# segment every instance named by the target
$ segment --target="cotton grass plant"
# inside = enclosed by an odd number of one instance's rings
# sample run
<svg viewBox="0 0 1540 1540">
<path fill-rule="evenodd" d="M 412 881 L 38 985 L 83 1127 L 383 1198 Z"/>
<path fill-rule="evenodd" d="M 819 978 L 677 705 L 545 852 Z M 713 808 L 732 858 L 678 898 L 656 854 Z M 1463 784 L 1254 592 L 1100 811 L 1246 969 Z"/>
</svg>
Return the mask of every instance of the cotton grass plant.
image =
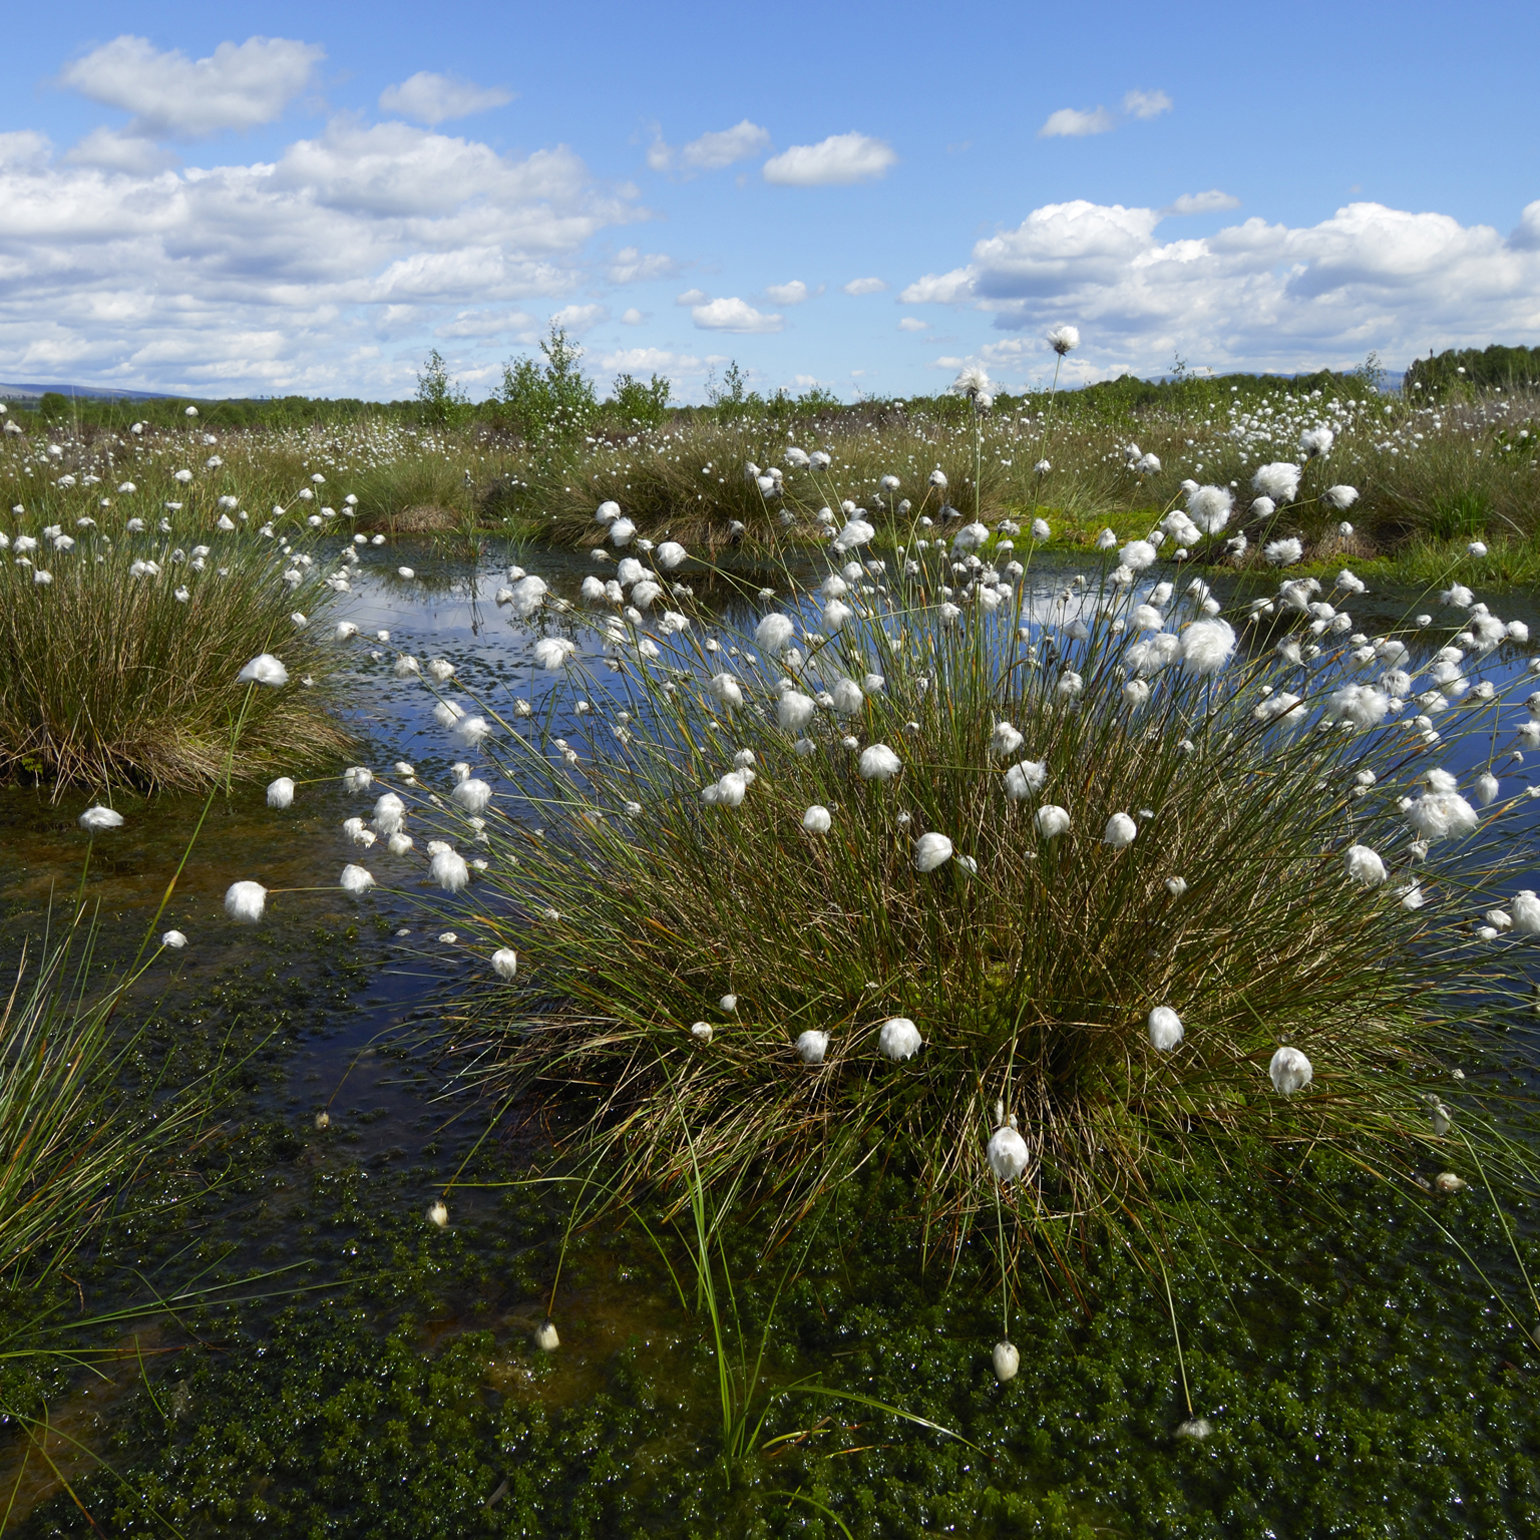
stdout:
<svg viewBox="0 0 1540 1540">
<path fill-rule="evenodd" d="M 251 655 L 283 649 L 304 689 L 263 695 L 246 712 L 236 774 L 256 776 L 278 765 L 316 766 L 338 755 L 351 738 L 326 710 L 330 651 L 321 623 L 336 594 L 308 551 L 308 526 L 291 519 L 292 539 L 271 522 L 237 520 L 234 496 L 204 523 L 182 511 L 134 513 L 135 504 L 45 524 L 22 511 L 0 538 L 0 777 L 27 775 L 65 785 L 191 788 L 206 785 L 225 768 L 226 747 L 245 698 L 235 672 Z"/>
<path fill-rule="evenodd" d="M 466 1078 L 511 1103 L 551 1098 L 570 1154 L 599 1161 L 613 1190 L 725 1184 L 774 1204 L 789 1224 L 864 1162 L 910 1172 L 928 1245 L 949 1248 L 998 1203 L 1051 1271 L 1069 1273 L 1068 1233 L 1143 1211 L 1187 1163 L 1271 1148 L 1281 1162 L 1330 1146 L 1392 1178 L 1457 1159 L 1449 1130 L 1482 1127 L 1488 1098 L 1456 1079 L 1513 1013 L 1540 902 L 1522 892 L 1532 856 L 1530 793 L 1519 760 L 1540 738 L 1511 654 L 1522 637 L 1456 585 L 1443 595 L 1447 625 L 1361 633 L 1344 607 L 1362 587 L 1346 572 L 1331 599 L 1296 579 L 1227 615 L 1205 584 L 1160 561 L 1161 529 L 1052 589 L 1033 581 L 1030 555 L 971 522 L 933 540 L 915 525 L 893 560 L 859 559 L 871 531 L 858 508 L 841 530 L 823 583 L 786 582 L 751 632 L 694 614 L 678 552 L 643 549 L 576 607 L 519 571 L 508 600 L 545 632 L 532 651 L 548 688 L 514 704 L 457 689 L 448 664 L 423 674 L 465 759 L 441 796 L 403 773 L 371 782 L 385 882 L 412 883 L 485 980 L 448 1023 Z"/>
</svg>

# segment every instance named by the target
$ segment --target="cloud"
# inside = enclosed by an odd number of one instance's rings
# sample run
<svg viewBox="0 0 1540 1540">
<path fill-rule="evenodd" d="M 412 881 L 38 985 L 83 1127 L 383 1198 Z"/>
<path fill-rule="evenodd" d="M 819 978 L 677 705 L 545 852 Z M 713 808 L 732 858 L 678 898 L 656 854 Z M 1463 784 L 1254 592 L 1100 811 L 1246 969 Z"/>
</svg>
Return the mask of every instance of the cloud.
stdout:
<svg viewBox="0 0 1540 1540">
<path fill-rule="evenodd" d="M 695 306 L 705 303 L 708 297 L 704 291 L 698 288 L 691 288 L 676 296 L 675 303 L 680 306 Z"/>
<path fill-rule="evenodd" d="M 750 334 L 778 332 L 783 329 L 783 317 L 776 314 L 764 314 L 739 297 L 723 297 L 693 306 L 691 312 L 693 323 L 701 329 Z"/>
<path fill-rule="evenodd" d="M 927 330 L 929 323 L 917 317 L 905 316 L 898 322 L 899 330 L 907 332 L 921 332 Z"/>
<path fill-rule="evenodd" d="M 810 292 L 806 283 L 800 280 L 794 280 L 787 283 L 766 286 L 765 294 L 773 303 L 788 306 L 799 304 L 806 300 Z"/>
<path fill-rule="evenodd" d="M 1251 218 L 1201 239 L 1160 240 L 1158 210 L 1077 201 L 1039 207 L 1018 227 L 975 243 L 968 266 L 918 279 L 901 296 L 910 303 L 944 303 L 981 310 L 1005 331 L 1037 331 L 1061 319 L 1081 326 L 1093 370 L 1110 358 L 1145 371 L 1162 367 L 1174 350 L 1211 367 L 1292 368 L 1353 363 L 1372 348 L 1389 358 L 1408 358 L 1432 346 L 1479 345 L 1494 336 L 1540 341 L 1540 200 L 1527 206 L 1512 237 L 1438 213 L 1404 211 L 1369 202 L 1350 203 L 1316 224 L 1294 227 Z M 1040 337 L 1012 340 L 997 357 L 1045 360 L 1048 352 Z"/>
<path fill-rule="evenodd" d="M 289 102 L 309 86 L 325 53 L 322 47 L 288 39 L 253 37 L 241 44 L 221 42 L 211 56 L 191 61 L 180 50 L 158 51 L 146 38 L 125 34 L 75 60 L 61 72 L 60 82 L 96 102 L 134 114 L 127 131 L 136 137 L 195 141 L 229 130 L 248 130 L 278 119 Z"/>
<path fill-rule="evenodd" d="M 93 166 L 108 170 L 142 174 L 150 174 L 178 164 L 178 157 L 163 145 L 149 139 L 139 137 L 103 126 L 93 130 L 68 151 L 65 158 L 71 164 Z"/>
<path fill-rule="evenodd" d="M 643 323 L 645 319 L 644 313 L 634 307 L 629 307 L 620 316 L 621 323 L 627 325 L 638 325 Z"/>
<path fill-rule="evenodd" d="M 704 170 L 721 169 L 751 156 L 770 145 L 770 135 L 764 128 L 744 119 L 730 129 L 706 133 L 685 145 L 678 154 L 680 162 L 691 169 Z"/>
<path fill-rule="evenodd" d="M 608 310 L 602 303 L 570 304 L 559 309 L 550 315 L 550 324 L 573 334 L 581 334 L 608 318 Z"/>
<path fill-rule="evenodd" d="M 1148 92 L 1136 89 L 1128 92 L 1124 97 L 1123 110 L 1127 116 L 1142 120 L 1148 120 L 1171 110 L 1173 105 L 1171 98 L 1162 90 Z"/>
<path fill-rule="evenodd" d="M 1230 210 L 1240 206 L 1239 199 L 1218 189 L 1212 189 L 1205 192 L 1181 195 L 1160 211 L 1163 216 L 1183 216 Z"/>
<path fill-rule="evenodd" d="M 597 361 L 599 369 L 608 373 L 630 373 L 635 375 L 657 373 L 671 378 L 695 376 L 703 377 L 710 368 L 726 361 L 725 356 L 709 355 L 702 357 L 654 347 L 638 347 L 618 350 L 601 355 Z"/>
<path fill-rule="evenodd" d="M 687 174 L 722 169 L 756 154 L 769 147 L 771 137 L 766 129 L 745 118 L 733 127 L 720 131 L 708 132 L 678 148 L 668 145 L 656 130 L 646 158 L 650 168 L 659 172 L 681 169 Z"/>
<path fill-rule="evenodd" d="M 846 294 L 854 296 L 861 296 L 883 292 L 888 288 L 886 282 L 880 278 L 874 277 L 866 277 L 852 280 L 843 286 L 843 290 Z"/>
<path fill-rule="evenodd" d="M 1128 91 L 1123 100 L 1121 114 L 1115 114 L 1100 105 L 1089 111 L 1070 108 L 1064 108 L 1051 113 L 1037 133 L 1040 138 L 1092 136 L 1110 132 L 1126 120 L 1149 120 L 1171 110 L 1173 105 L 1170 97 L 1162 90 L 1146 91 L 1136 89 Z"/>
<path fill-rule="evenodd" d="M 456 76 L 419 71 L 401 83 L 388 86 L 378 98 L 381 111 L 397 114 L 430 126 L 435 126 L 441 122 L 473 115 L 512 102 L 514 94 L 502 88 L 484 88 Z"/>
<path fill-rule="evenodd" d="M 504 155 L 486 144 L 393 121 L 369 126 L 341 118 L 316 136 L 292 142 L 269 161 L 159 170 L 61 160 L 38 135 L 0 135 L 0 328 L 11 370 L 22 377 L 72 374 L 83 381 L 203 392 L 409 394 L 415 366 L 437 326 L 469 343 L 520 330 L 526 300 L 539 297 L 561 306 L 594 279 L 584 252 L 593 238 L 646 215 L 627 192 L 595 179 L 578 156 L 560 144 L 522 156 Z M 395 340 L 419 350 L 412 361 L 392 353 Z"/>
<path fill-rule="evenodd" d="M 1110 132 L 1116 125 L 1116 119 L 1101 106 L 1091 111 L 1064 108 L 1052 112 L 1037 133 L 1039 138 L 1068 137 L 1081 137 Z"/>
<path fill-rule="evenodd" d="M 671 275 L 677 270 L 677 264 L 673 258 L 661 253 L 643 254 L 637 246 L 626 246 L 618 252 L 608 268 L 608 276 L 611 283 L 622 284 L 651 280 Z"/>
<path fill-rule="evenodd" d="M 534 317 L 520 310 L 488 310 L 462 310 L 450 321 L 436 328 L 435 335 L 441 338 L 486 340 L 511 335 L 521 342 L 532 343 L 537 339 L 538 331 Z"/>
<path fill-rule="evenodd" d="M 766 161 L 762 171 L 765 180 L 775 185 L 792 186 L 848 185 L 880 178 L 897 162 L 898 156 L 885 141 L 854 132 L 829 137 L 815 145 L 794 146 Z"/>
</svg>

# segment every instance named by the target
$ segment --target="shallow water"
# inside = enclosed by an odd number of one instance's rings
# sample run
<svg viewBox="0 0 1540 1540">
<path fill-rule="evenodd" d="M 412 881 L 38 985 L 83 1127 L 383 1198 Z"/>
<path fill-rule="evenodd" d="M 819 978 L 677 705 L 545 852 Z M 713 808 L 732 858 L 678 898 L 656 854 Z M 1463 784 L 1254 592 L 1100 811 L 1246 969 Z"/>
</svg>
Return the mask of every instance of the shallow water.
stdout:
<svg viewBox="0 0 1540 1540">
<path fill-rule="evenodd" d="M 306 1257 L 312 1282 L 348 1275 L 372 1229 L 340 1200 L 329 1229 L 316 1230 L 317 1187 L 373 1182 L 416 1216 L 465 1164 L 487 1131 L 488 1108 L 441 1096 L 443 1077 L 418 1042 L 464 962 L 460 944 L 443 944 L 419 858 L 353 850 L 339 832 L 345 817 L 369 814 L 376 791 L 349 797 L 336 777 L 301 787 L 290 810 L 267 809 L 260 787 L 217 799 L 156 930 L 176 926 L 190 937 L 184 953 L 164 953 L 150 973 L 146 998 L 185 1011 L 234 978 L 255 986 L 242 1010 L 260 1013 L 262 998 L 298 1002 L 257 1058 L 263 1067 L 250 1090 L 250 1118 L 271 1123 L 289 1139 L 282 1158 L 198 1212 L 202 1232 L 235 1240 L 230 1265 L 269 1266 Z M 459 695 L 503 711 L 518 697 L 539 702 L 554 679 L 532 665 L 535 630 L 511 620 L 493 599 L 511 561 L 519 561 L 570 598 L 586 573 L 613 574 L 584 554 L 483 547 L 474 561 L 441 547 L 403 541 L 363 552 L 355 587 L 330 616 L 391 634 L 380 663 L 356 642 L 345 672 L 345 714 L 364 740 L 357 761 L 383 772 L 399 756 L 439 784 L 459 754 L 430 715 L 436 697 L 418 682 L 393 679 L 388 664 L 396 649 L 455 662 Z M 634 1238 L 591 1241 L 574 1262 L 560 1298 L 564 1349 L 546 1364 L 530 1360 L 527 1336 L 543 1315 L 556 1229 L 531 1244 L 541 1263 L 494 1286 L 455 1283 L 418 1325 L 418 1347 L 431 1355 L 468 1331 L 487 1330 L 508 1346 L 486 1371 L 497 1395 L 569 1408 L 605 1388 L 620 1357 L 676 1397 L 700 1367 L 682 1362 L 697 1333 L 670 1293 L 666 1277 Z M 163 894 L 203 805 L 202 798 L 166 797 L 145 804 L 116 799 L 128 824 L 92 842 L 85 891 L 101 915 L 104 956 L 131 955 Z M 74 822 L 86 799 L 13 788 L 0 793 L 0 890 L 5 902 L 4 957 L 77 891 L 88 842 Z M 77 1437 L 99 1440 L 138 1368 L 97 1387 L 82 1386 L 54 1411 Z M 499 1233 L 505 1193 L 466 1185 L 454 1189 L 452 1225 L 472 1245 Z M 267 919 L 257 931 L 230 924 L 221 911 L 224 889 L 237 878 L 256 878 L 273 891 Z M 1350 604 L 1360 628 L 1377 632 L 1424 605 L 1419 595 L 1374 594 Z M 539 1129 L 495 1142 L 497 1179 L 508 1181 L 547 1146 Z M 771 573 L 748 571 L 718 582 L 724 608 L 747 619 Z M 388 887 L 355 902 L 328 885 L 346 861 L 362 859 Z M 1033 603 L 1044 607 L 1078 562 L 1036 567 Z M 17 1513 L 50 1495 L 54 1479 L 41 1473 L 22 1486 Z M 1540 609 L 1510 597 L 1499 609 L 1540 632 Z M 1498 680 L 1524 668 L 1518 654 L 1484 671 Z M 557 719 L 552 730 L 579 734 L 581 721 Z M 674 1439 L 653 1449 L 658 1460 L 670 1458 Z M 400 564 L 416 569 L 411 581 L 395 576 Z"/>
</svg>

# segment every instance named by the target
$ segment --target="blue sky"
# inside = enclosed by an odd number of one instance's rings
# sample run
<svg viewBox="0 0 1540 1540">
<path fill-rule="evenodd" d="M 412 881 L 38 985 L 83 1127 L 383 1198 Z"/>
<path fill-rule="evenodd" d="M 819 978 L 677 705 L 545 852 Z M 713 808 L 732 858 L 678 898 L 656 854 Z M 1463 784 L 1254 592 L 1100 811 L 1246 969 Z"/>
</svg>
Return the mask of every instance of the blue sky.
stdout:
<svg viewBox="0 0 1540 1540">
<path fill-rule="evenodd" d="M 963 359 L 981 361 L 1007 387 L 1043 379 L 1052 365 L 1043 329 L 1068 320 L 1083 332 L 1072 378 L 1161 372 L 1178 353 L 1192 366 L 1289 369 L 1357 363 L 1373 348 L 1395 369 L 1432 345 L 1540 341 L 1540 180 L 1531 73 L 1540 33 L 1535 6 L 1334 5 L 800 5 L 397 5 L 76 5 L 11 13 L 0 70 L 0 377 L 230 393 L 410 394 L 419 361 L 435 345 L 476 395 L 558 315 L 580 339 L 595 377 L 662 371 L 689 400 L 732 358 L 764 389 L 822 384 L 844 397 L 939 389 Z"/>
</svg>

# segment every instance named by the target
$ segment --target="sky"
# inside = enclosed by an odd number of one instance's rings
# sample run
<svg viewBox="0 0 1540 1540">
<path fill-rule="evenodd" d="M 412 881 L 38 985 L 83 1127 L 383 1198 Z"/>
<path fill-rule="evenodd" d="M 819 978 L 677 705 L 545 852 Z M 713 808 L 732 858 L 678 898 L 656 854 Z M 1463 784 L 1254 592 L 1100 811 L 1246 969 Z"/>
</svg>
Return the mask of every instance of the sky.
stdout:
<svg viewBox="0 0 1540 1540">
<path fill-rule="evenodd" d="M 1540 51 L 1540 8 L 1531 4 L 1199 3 L 811 4 L 551 3 L 109 4 L 81 1 L 12 9 L 0 34 L 0 379 L 223 395 L 409 396 L 431 347 L 475 399 L 494 393 L 505 361 L 529 353 L 553 320 L 577 340 L 601 390 L 619 373 L 667 375 L 677 400 L 700 400 L 733 361 L 760 390 L 824 388 L 845 399 L 941 390 L 964 362 L 982 363 L 1007 390 L 1051 377 L 1050 325 L 1076 324 L 1083 345 L 1065 361 L 1065 382 L 1189 369 L 1297 370 L 1358 365 L 1373 350 L 1388 369 L 1444 346 L 1540 342 L 1540 150 L 1531 63 Z"/>
</svg>

